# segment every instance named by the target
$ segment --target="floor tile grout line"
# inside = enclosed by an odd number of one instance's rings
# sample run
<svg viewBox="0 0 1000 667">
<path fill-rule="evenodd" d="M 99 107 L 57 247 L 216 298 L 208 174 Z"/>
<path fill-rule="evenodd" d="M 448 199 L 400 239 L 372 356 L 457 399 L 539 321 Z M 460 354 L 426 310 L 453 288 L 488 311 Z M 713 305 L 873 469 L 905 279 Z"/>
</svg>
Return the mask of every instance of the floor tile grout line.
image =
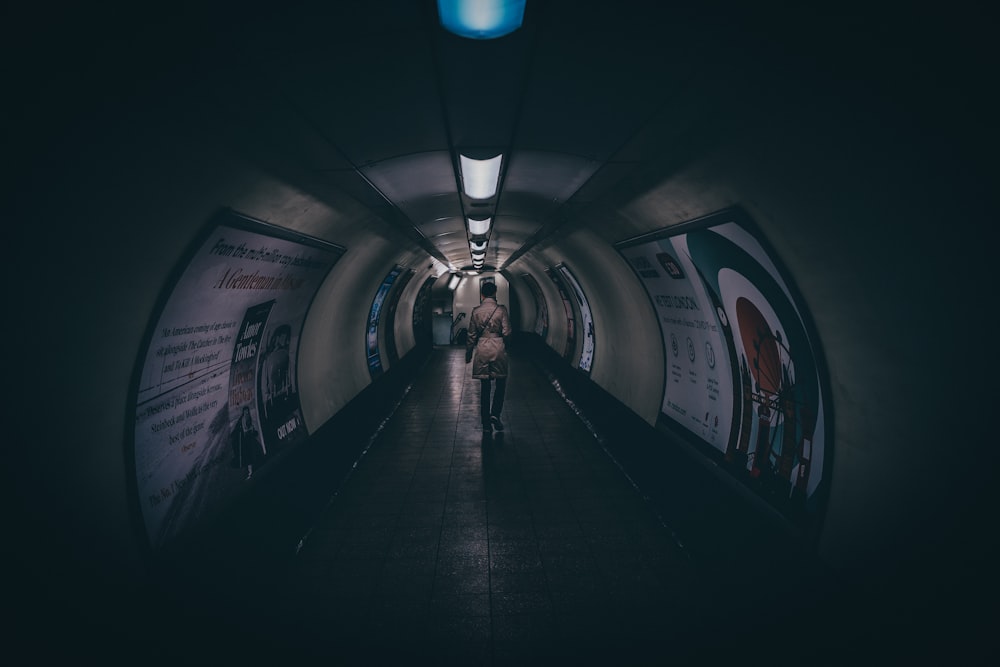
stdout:
<svg viewBox="0 0 1000 667">
<path fill-rule="evenodd" d="M 366 447 L 354 462 L 321 514 L 321 517 L 327 514 L 331 508 L 341 496 L 340 492 L 345 489 L 357 469 L 362 465 L 367 454 L 380 439 L 389 423 L 397 415 L 399 410 L 413 395 L 412 389 L 427 378 L 418 376 L 408 384 L 403 394 L 393 407 L 388 415 L 370 437 Z M 390 532 L 390 538 L 398 534 L 400 523 L 405 506 L 405 498 L 411 491 L 416 473 L 416 467 L 411 474 L 407 490 L 404 494 L 404 504 L 396 511 L 392 528 Z M 379 561 L 376 589 L 379 588 L 388 558 L 388 549 L 386 549 Z M 372 604 L 366 615 L 366 620 L 369 627 L 375 619 L 375 611 Z M 426 449 L 428 433 L 424 432 L 420 452 Z M 295 553 L 298 555 L 305 543 L 304 537 Z M 376 593 L 373 589 L 370 593 L 369 598 L 373 603 Z M 322 521 L 322 517 L 310 530 L 310 534 Z"/>
<path fill-rule="evenodd" d="M 656 507 L 651 497 L 645 493 L 642 489 L 608 448 L 606 439 L 596 428 L 583 411 L 563 390 L 557 379 L 550 373 L 544 370 L 553 387 L 569 408 L 576 415 L 596 441 L 600 448 L 625 478 L 657 519 L 663 529 L 667 531 L 675 544 L 688 561 L 693 560 L 690 552 L 684 544 L 677 533 L 669 524 Z"/>
<path fill-rule="evenodd" d="M 410 477 L 409 483 L 406 491 L 403 495 L 403 502 L 396 515 L 392 531 L 392 536 L 394 537 L 400 534 L 400 526 L 408 498 L 412 492 L 419 468 L 420 461 L 427 449 L 430 431 L 434 424 L 433 417 L 428 424 L 422 438 L 420 449 L 420 453 Z M 386 563 L 388 562 L 388 549 L 383 555 L 380 567 L 380 584 L 384 575 Z M 434 412 L 436 415 L 441 403 L 444 391 L 443 386 L 438 395 L 437 402 Z M 423 383 L 428 381 L 427 375 L 419 375 L 412 384 Z M 433 585 L 433 569 L 432 571 L 432 587 Z"/>
<path fill-rule="evenodd" d="M 418 380 L 414 379 L 405 388 L 402 395 L 391 408 L 389 414 L 382 420 L 377 428 L 369 437 L 368 441 L 363 449 L 353 462 L 350 468 L 337 485 L 323 509 L 319 512 L 318 517 L 300 538 L 294 551 L 295 557 L 299 554 L 314 531 L 322 522 L 323 517 L 327 514 L 338 498 L 342 489 L 347 485 L 349 479 L 353 476 L 359 465 L 382 434 L 387 425 L 410 394 L 413 386 Z"/>
<path fill-rule="evenodd" d="M 455 447 L 455 439 L 461 414 L 461 410 L 459 410 L 457 415 L 452 437 L 452 450 L 450 460 L 448 476 L 448 480 L 445 491 L 445 498 L 443 503 L 441 520 L 438 533 L 438 547 L 435 553 L 435 563 L 432 572 L 432 580 L 430 597 L 433 602 L 436 583 L 437 579 L 437 570 L 440 558 L 441 545 L 444 533 L 444 527 L 448 496 L 450 489 Z M 449 363 L 446 367 L 448 371 L 443 379 L 447 380 L 453 373 L 452 369 L 453 363 Z M 459 396 L 459 406 L 461 406 L 464 395 L 465 388 L 463 382 L 462 391 Z M 442 382 L 442 396 L 444 393 L 444 388 L 449 386 L 448 382 Z M 434 414 L 439 414 L 436 410 Z M 440 409 L 440 400 L 438 406 Z"/>
<path fill-rule="evenodd" d="M 587 544 L 587 550 L 592 561 L 596 562 L 590 542 L 580 520 L 577 509 L 566 492 L 565 478 L 560 473 L 560 466 L 556 465 L 555 459 L 552 455 L 552 446 L 547 437 L 539 431 L 541 443 L 553 468 L 562 493 L 573 510 L 574 523 Z M 546 569 L 546 582 L 554 617 L 556 614 L 555 597 L 552 592 L 549 580 L 549 570 Z M 537 414 L 528 407 L 536 428 L 539 424 Z M 543 569 L 546 567 L 544 557 L 539 548 L 539 555 L 542 559 Z M 543 387 L 542 383 L 538 383 L 539 388 Z"/>
</svg>

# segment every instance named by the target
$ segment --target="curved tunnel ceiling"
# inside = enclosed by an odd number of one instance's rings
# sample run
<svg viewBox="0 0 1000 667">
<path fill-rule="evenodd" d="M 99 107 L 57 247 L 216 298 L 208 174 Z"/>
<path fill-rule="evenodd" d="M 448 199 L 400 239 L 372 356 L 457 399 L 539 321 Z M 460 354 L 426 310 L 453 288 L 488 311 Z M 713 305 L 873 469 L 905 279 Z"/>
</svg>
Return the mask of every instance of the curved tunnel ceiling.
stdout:
<svg viewBox="0 0 1000 667">
<path fill-rule="evenodd" d="M 858 94 L 883 86 L 888 75 L 900 75 L 894 93 L 933 70 L 908 75 L 891 65 L 911 58 L 920 39 L 919 31 L 893 33 L 891 43 L 879 27 L 895 17 L 868 11 L 862 23 L 848 10 L 812 17 L 780 7 L 688 6 L 626 1 L 611 8 L 564 0 L 528 3 L 522 28 L 498 40 L 468 40 L 447 33 L 438 23 L 434 2 L 380 2 L 378 11 L 353 3 L 327 3 L 320 12 L 289 8 L 234 13 L 207 9 L 193 16 L 177 11 L 150 23 L 132 13 L 64 15 L 49 31 L 65 31 L 69 44 L 104 45 L 87 53 L 84 76 L 73 82 L 72 67 L 54 52 L 40 66 L 52 69 L 52 105 L 34 102 L 32 122 L 62 122 L 79 98 L 100 98 L 100 85 L 113 90 L 127 80 L 135 87 L 124 98 L 144 98 L 239 154 L 299 186 L 310 178 L 351 196 L 437 260 L 457 267 L 470 259 L 465 245 L 452 242 L 465 235 L 464 216 L 489 214 L 495 219 L 491 247 L 498 265 L 509 265 L 564 224 L 586 224 L 599 210 L 615 220 L 661 176 L 728 141 L 727 132 L 765 111 L 836 85 Z M 505 155 L 498 194 L 482 209 L 461 196 L 455 168 L 462 151 Z M 612 242 L 644 230 L 605 224 L 594 227 Z M 869 62 L 868 55 L 888 55 L 887 64 Z M 114 107 L 93 110 L 94 114 L 111 113 Z M 900 105 L 909 114 L 922 107 Z"/>
<path fill-rule="evenodd" d="M 594 31 L 603 31 L 606 25 L 596 15 L 566 16 L 541 4 L 528 10 L 524 27 L 509 37 L 487 42 L 460 39 L 442 30 L 427 7 L 412 5 L 386 14 L 374 24 L 364 17 L 350 27 L 351 37 L 283 51 L 281 59 L 266 61 L 266 70 L 302 123 L 317 129 L 342 159 L 341 166 L 324 170 L 331 180 L 400 224 L 417 229 L 431 255 L 456 268 L 468 263 L 468 248 L 453 241 L 465 231 L 464 217 L 490 215 L 494 220 L 491 258 L 500 266 L 525 247 L 534 233 L 599 172 L 621 176 L 625 170 L 609 166 L 618 148 L 638 132 L 646 118 L 670 87 L 644 87 L 622 79 L 621 71 L 633 72 L 642 64 L 620 50 L 595 52 L 589 42 Z M 505 155 L 499 190 L 486 207 L 475 207 L 460 194 L 456 168 L 459 154 Z M 366 36 L 380 45 L 376 52 L 354 49 Z M 607 97 L 607 84 L 617 80 L 617 100 Z M 534 221 L 535 229 L 528 230 L 512 218 Z M 364 102 L 353 109 L 344 108 L 343 99 Z M 292 86 L 308 73 L 311 83 Z"/>
<path fill-rule="evenodd" d="M 466 40 L 447 33 L 439 25 L 433 3 L 396 2 L 377 12 L 333 4 L 319 17 L 286 10 L 235 17 L 207 13 L 199 17 L 208 36 L 181 49 L 169 37 L 140 46 L 161 56 L 160 68 L 144 69 L 140 86 L 155 104 L 176 109 L 173 115 L 265 169 L 299 185 L 309 178 L 348 194 L 441 262 L 456 268 L 470 263 L 465 226 L 466 216 L 494 218 L 489 258 L 498 267 L 510 262 L 538 241 L 542 232 L 568 216 L 572 203 L 593 204 L 655 152 L 630 149 L 630 141 L 650 142 L 643 130 L 664 102 L 680 94 L 679 83 L 699 68 L 691 62 L 681 65 L 684 39 L 664 39 L 663 30 L 636 12 L 585 12 L 578 3 L 529 3 L 522 28 L 498 40 Z M 481 206 L 459 193 L 458 156 L 503 154 L 498 194 Z"/>
</svg>

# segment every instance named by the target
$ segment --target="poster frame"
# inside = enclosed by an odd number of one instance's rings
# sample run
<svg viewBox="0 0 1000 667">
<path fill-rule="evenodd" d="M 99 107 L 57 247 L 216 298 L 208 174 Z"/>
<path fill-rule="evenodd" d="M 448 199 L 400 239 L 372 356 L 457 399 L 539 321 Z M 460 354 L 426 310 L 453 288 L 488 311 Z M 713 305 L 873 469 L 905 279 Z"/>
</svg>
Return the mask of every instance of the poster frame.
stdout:
<svg viewBox="0 0 1000 667">
<path fill-rule="evenodd" d="M 559 352 L 560 357 L 567 361 L 574 370 L 581 370 L 573 364 L 573 360 L 578 358 L 576 350 L 581 344 L 579 338 L 578 307 L 575 298 L 571 298 L 558 269 L 554 266 L 547 267 L 544 271 L 557 290 L 564 312 L 568 309 L 566 313 L 567 329 L 562 352 Z"/>
<path fill-rule="evenodd" d="M 656 427 L 692 448 L 716 467 L 725 470 L 724 477 L 734 485 L 762 503 L 774 513 L 804 533 L 808 540 L 814 542 L 818 539 L 826 514 L 830 490 L 830 481 L 836 456 L 835 435 L 835 408 L 826 354 L 816 325 L 806 301 L 780 255 L 751 216 L 741 206 L 732 206 L 724 209 L 619 241 L 612 244 L 638 280 L 654 314 L 656 310 L 652 295 L 635 268 L 623 251 L 629 248 L 728 223 L 735 223 L 753 238 L 773 265 L 789 296 L 808 338 L 816 368 L 817 380 L 823 400 L 824 425 L 823 463 L 818 484 L 814 492 L 813 510 L 795 516 L 783 511 L 751 487 L 725 466 L 722 452 L 701 439 L 663 412 L 662 407 L 669 377 L 665 371 L 662 383 Z M 659 317 L 655 317 L 661 341 L 665 341 L 663 327 Z"/>
<path fill-rule="evenodd" d="M 576 369 L 588 376 L 591 375 L 597 347 L 596 342 L 597 337 L 592 308 L 580 282 L 574 273 L 565 262 L 560 262 L 553 268 L 558 272 L 564 275 L 570 284 L 568 286 L 573 295 L 574 312 L 579 315 L 579 325 L 576 332 L 582 333 L 580 340 L 580 352 L 576 360 Z M 591 345 L 593 346 L 588 367 L 584 369 L 583 364 L 584 356 L 587 350 L 587 337 L 592 337 Z M 590 320 L 590 331 L 585 330 L 584 325 L 588 316 Z M 583 311 L 586 306 L 586 313 Z"/>
<path fill-rule="evenodd" d="M 530 272 L 523 272 L 521 276 L 523 281 L 527 286 L 535 302 L 535 320 L 536 318 L 534 333 L 540 337 L 543 342 L 547 342 L 548 326 L 548 305 L 545 299 L 540 285 L 535 277 Z"/>
<path fill-rule="evenodd" d="M 366 323 L 365 342 L 365 356 L 370 378 L 372 382 L 385 373 L 387 369 L 382 362 L 382 348 L 386 348 L 387 361 L 389 361 L 388 344 L 385 335 L 384 323 L 393 298 L 399 299 L 399 281 L 408 272 L 412 274 L 413 270 L 399 264 L 394 264 L 380 282 L 372 298 Z M 412 275 L 405 279 L 407 283 Z M 374 353 L 371 347 L 374 341 Z"/>
<path fill-rule="evenodd" d="M 184 532 L 157 549 L 149 538 L 137 479 L 135 443 L 135 418 L 142 375 L 149 348 L 155 335 L 158 322 L 170 300 L 198 252 L 219 227 L 225 226 L 311 247 L 336 254 L 336 258 L 318 284 L 325 282 L 330 272 L 348 250 L 344 246 L 246 215 L 228 207 L 221 207 L 211 214 L 180 253 L 167 275 L 147 316 L 147 321 L 138 347 L 135 352 L 124 415 L 123 439 L 125 479 L 131 525 L 143 559 L 149 563 L 186 540 Z M 231 497 L 222 507 L 218 507 L 206 517 L 207 522 L 233 502 Z M 315 293 L 303 313 L 303 322 L 307 321 L 315 298 Z M 199 527 L 196 522 L 186 532 Z M 297 355 L 296 365 L 301 361 Z"/>
</svg>

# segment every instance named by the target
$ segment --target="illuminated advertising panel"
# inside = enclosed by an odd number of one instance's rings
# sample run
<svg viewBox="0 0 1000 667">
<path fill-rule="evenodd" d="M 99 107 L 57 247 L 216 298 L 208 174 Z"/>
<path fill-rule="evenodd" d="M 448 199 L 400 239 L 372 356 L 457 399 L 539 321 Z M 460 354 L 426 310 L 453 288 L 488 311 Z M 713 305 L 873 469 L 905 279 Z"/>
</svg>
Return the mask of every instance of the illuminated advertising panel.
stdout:
<svg viewBox="0 0 1000 667">
<path fill-rule="evenodd" d="M 753 223 L 742 211 L 733 209 L 621 243 L 616 246 L 636 272 L 649 295 L 660 324 L 665 355 L 665 385 L 661 408 L 662 417 L 694 434 L 735 475 L 787 514 L 811 506 L 822 484 L 826 457 L 829 402 L 821 353 L 802 305 Z"/>
<path fill-rule="evenodd" d="M 581 323 L 584 336 L 580 358 L 578 364 L 579 368 L 589 374 L 592 367 L 595 345 L 595 335 L 593 319 L 589 303 L 583 291 L 575 277 L 565 264 L 561 264 L 556 267 L 567 283 L 576 299 L 581 315 Z"/>
<path fill-rule="evenodd" d="M 217 216 L 188 257 L 175 270 L 175 279 L 165 292 L 137 364 L 132 452 L 139 503 L 150 546 L 155 550 L 221 506 L 243 488 L 245 482 L 282 451 L 308 437 L 299 402 L 296 363 L 301 330 L 308 309 L 322 281 L 343 252 L 342 248 L 225 211 Z"/>
<path fill-rule="evenodd" d="M 386 276 L 380 285 L 374 297 L 367 322 L 366 351 L 370 374 L 373 379 L 381 375 L 384 371 L 381 361 L 379 341 L 380 321 L 383 308 L 387 297 L 398 276 L 404 271 L 403 267 L 395 266 Z"/>
<path fill-rule="evenodd" d="M 547 305 L 541 290 L 540 286 L 533 276 L 526 273 L 521 276 L 529 288 L 534 298 L 536 307 L 535 318 L 535 327 L 534 332 L 541 337 L 544 342 L 548 329 L 548 314 Z"/>
</svg>

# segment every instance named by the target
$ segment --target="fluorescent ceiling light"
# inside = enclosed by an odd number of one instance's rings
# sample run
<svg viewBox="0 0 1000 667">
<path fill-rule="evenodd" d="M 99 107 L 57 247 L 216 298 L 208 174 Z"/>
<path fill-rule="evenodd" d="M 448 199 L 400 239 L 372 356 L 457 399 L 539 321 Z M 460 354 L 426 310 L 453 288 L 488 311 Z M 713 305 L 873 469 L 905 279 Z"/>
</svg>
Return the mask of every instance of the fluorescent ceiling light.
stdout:
<svg viewBox="0 0 1000 667">
<path fill-rule="evenodd" d="M 485 252 L 474 252 L 470 254 L 474 260 L 480 260 L 485 258 Z"/>
<path fill-rule="evenodd" d="M 455 273 L 451 277 L 447 286 L 449 290 L 455 290 L 462 279 L 461 274 Z"/>
<path fill-rule="evenodd" d="M 462 174 L 463 187 L 466 195 L 473 199 L 487 199 L 493 197 L 497 191 L 502 154 L 485 160 L 476 160 L 460 154 L 460 167 Z"/>
<path fill-rule="evenodd" d="M 470 234 L 473 236 L 483 236 L 489 233 L 491 222 L 491 218 L 487 218 L 480 220 L 469 218 L 468 222 Z"/>
<path fill-rule="evenodd" d="M 518 29 L 522 24 L 526 0 L 437 0 L 440 22 L 446 30 L 459 36 L 474 39 L 491 39 L 501 37 Z"/>
<path fill-rule="evenodd" d="M 483 241 L 479 243 L 475 241 L 470 241 L 470 249 L 473 251 L 484 251 L 487 246 L 487 241 Z"/>
</svg>

